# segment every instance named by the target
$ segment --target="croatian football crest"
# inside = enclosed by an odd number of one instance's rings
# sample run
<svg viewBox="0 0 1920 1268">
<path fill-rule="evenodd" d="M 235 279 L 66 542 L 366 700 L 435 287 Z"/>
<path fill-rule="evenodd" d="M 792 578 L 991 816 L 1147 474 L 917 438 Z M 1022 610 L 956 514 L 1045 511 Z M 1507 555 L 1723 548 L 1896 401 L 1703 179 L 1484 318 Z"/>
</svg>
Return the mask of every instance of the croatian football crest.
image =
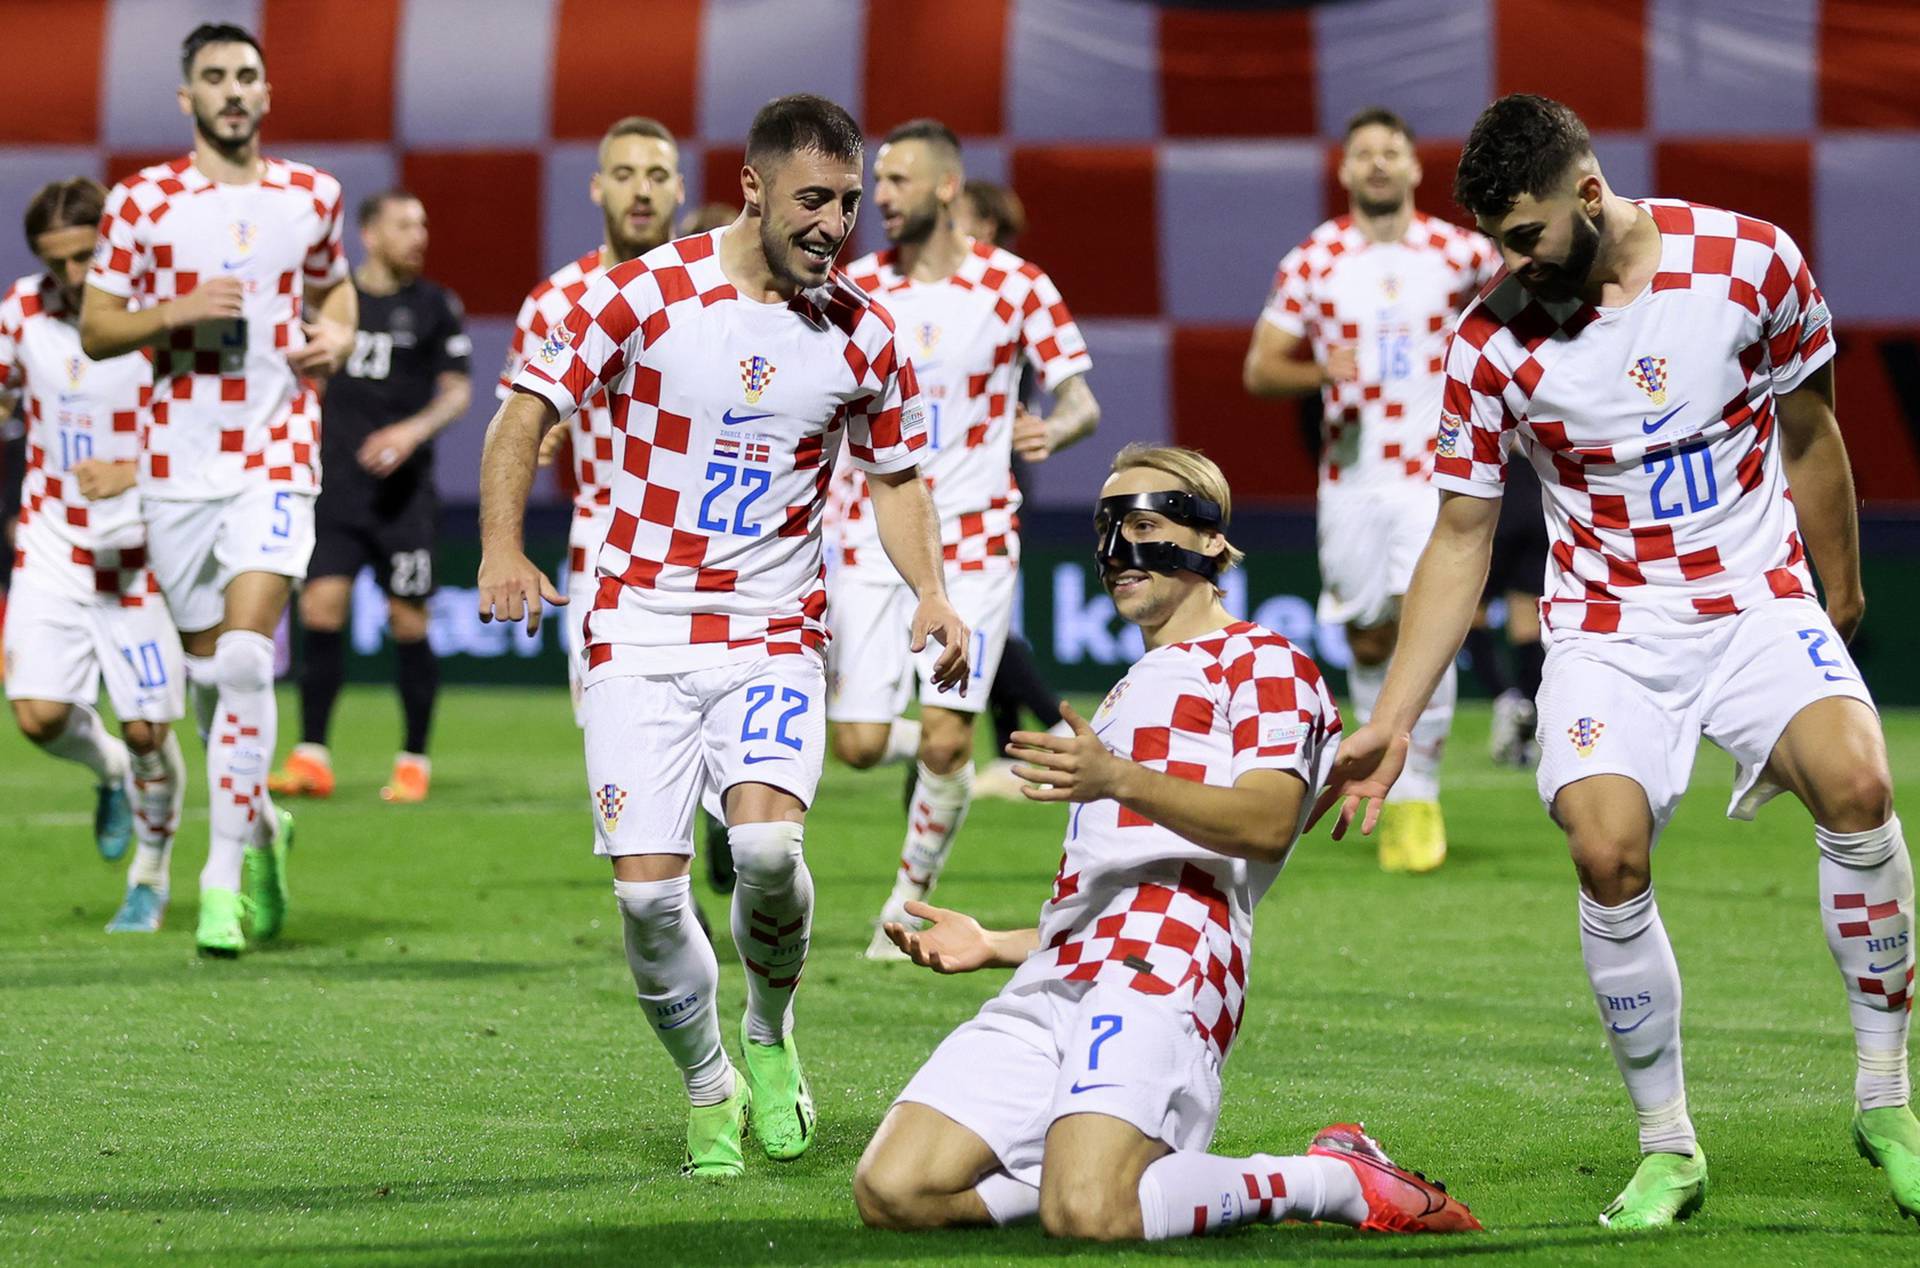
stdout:
<svg viewBox="0 0 1920 1268">
<path fill-rule="evenodd" d="M 1389 302 L 1395 301 L 1400 297 L 1401 283 L 1397 276 L 1390 273 L 1383 276 L 1381 280 L 1381 290 L 1384 299 Z"/>
<path fill-rule="evenodd" d="M 1436 452 L 1439 457 L 1452 459 L 1459 456 L 1460 442 L 1465 423 L 1464 419 L 1450 413 L 1443 413 L 1436 441 Z"/>
<path fill-rule="evenodd" d="M 914 332 L 918 349 L 922 356 L 931 356 L 941 339 L 941 328 L 933 322 L 921 322 Z"/>
<path fill-rule="evenodd" d="M 556 327 L 538 351 L 543 362 L 550 364 L 558 357 L 567 344 L 563 327 Z"/>
<path fill-rule="evenodd" d="M 757 405 L 776 374 L 776 367 L 763 356 L 755 355 L 739 362 L 746 404 Z"/>
<path fill-rule="evenodd" d="M 1590 757 L 1606 728 L 1605 723 L 1590 717 L 1581 717 L 1568 729 L 1567 733 L 1578 755 L 1583 759 Z"/>
<path fill-rule="evenodd" d="M 1124 678 L 1113 687 L 1102 701 L 1094 716 L 1096 721 L 1112 713 L 1131 685 L 1131 679 Z"/>
<path fill-rule="evenodd" d="M 254 223 L 246 220 L 237 220 L 229 224 L 228 229 L 231 244 L 237 256 L 245 256 L 252 252 L 257 242 L 258 228 Z"/>
<path fill-rule="evenodd" d="M 1666 391 L 1667 383 L 1666 370 L 1667 362 L 1663 357 L 1643 356 L 1635 361 L 1628 371 L 1628 376 L 1647 394 L 1654 405 L 1663 405 L 1667 397 Z"/>
<path fill-rule="evenodd" d="M 616 830 L 627 795 L 625 791 L 614 784 L 609 783 L 601 786 L 594 792 L 594 802 L 605 831 L 610 834 Z"/>
<path fill-rule="evenodd" d="M 86 372 L 86 360 L 76 355 L 68 358 L 65 367 L 70 388 L 79 389 Z"/>
</svg>

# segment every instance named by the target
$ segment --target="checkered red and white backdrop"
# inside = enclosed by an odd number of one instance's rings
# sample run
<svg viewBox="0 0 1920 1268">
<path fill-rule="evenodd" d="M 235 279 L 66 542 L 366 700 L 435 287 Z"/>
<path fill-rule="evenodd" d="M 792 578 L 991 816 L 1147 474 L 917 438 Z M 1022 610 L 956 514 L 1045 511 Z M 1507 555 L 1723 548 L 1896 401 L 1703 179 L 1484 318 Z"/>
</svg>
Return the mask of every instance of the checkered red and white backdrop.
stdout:
<svg viewBox="0 0 1920 1268">
<path fill-rule="evenodd" d="M 1894 0 L 1372 0 L 1287 6 L 1156 5 L 1137 0 L 0 0 L 8 88 L 0 108 L 0 205 L 18 209 L 42 181 L 83 171 L 108 179 L 185 148 L 189 129 L 174 107 L 178 42 L 197 20 L 236 20 L 262 35 L 274 94 L 267 148 L 335 171 L 353 199 L 398 181 L 422 194 L 433 218 L 430 271 L 467 301 L 482 386 L 506 345 L 512 310 L 533 281 L 598 240 L 599 221 L 585 194 L 598 134 L 620 114 L 651 113 L 682 135 L 690 201 L 736 200 L 741 143 L 754 110 L 771 95 L 806 88 L 846 103 L 874 135 L 913 115 L 939 115 L 965 137 L 969 173 L 1011 182 L 1033 219 L 1019 249 L 1050 270 L 1086 330 L 1106 417 L 1099 440 L 1050 462 L 1037 479 L 1040 503 L 1081 507 L 1120 441 L 1170 437 L 1216 454 L 1246 502 L 1310 495 L 1314 472 L 1294 411 L 1243 396 L 1238 365 L 1278 257 L 1342 201 L 1330 175 L 1341 124 L 1354 109 L 1379 101 L 1401 111 L 1421 133 L 1427 209 L 1456 215 L 1447 193 L 1460 138 L 1493 95 L 1527 89 L 1564 98 L 1587 118 L 1614 188 L 1725 204 L 1784 224 L 1808 250 L 1842 329 L 1842 409 L 1864 493 L 1874 500 L 1920 500 L 1920 460 L 1902 401 L 1901 363 L 1920 359 L 1920 259 L 1910 222 L 1920 186 L 1920 4 Z M 485 391 L 472 418 L 443 442 L 439 482 L 451 499 L 472 498 Z M 12 277 L 33 267 L 19 234 L 0 233 L 0 263 Z"/>
</svg>

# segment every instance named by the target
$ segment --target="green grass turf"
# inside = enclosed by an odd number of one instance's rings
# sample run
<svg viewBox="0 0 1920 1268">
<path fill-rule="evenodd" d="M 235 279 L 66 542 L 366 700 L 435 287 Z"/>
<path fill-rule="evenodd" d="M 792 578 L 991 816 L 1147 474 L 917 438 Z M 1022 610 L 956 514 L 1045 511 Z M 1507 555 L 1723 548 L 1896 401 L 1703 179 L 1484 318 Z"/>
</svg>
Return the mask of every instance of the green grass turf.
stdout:
<svg viewBox="0 0 1920 1268">
<path fill-rule="evenodd" d="M 1484 757 L 1485 709 L 1466 710 L 1449 760 L 1447 806 L 1455 854 L 1443 873 L 1420 880 L 1379 874 L 1366 847 L 1309 839 L 1261 909 L 1247 1023 L 1227 1073 L 1219 1152 L 1297 1152 L 1324 1122 L 1361 1117 L 1401 1159 L 1446 1178 L 1495 1231 L 1477 1239 L 1390 1239 L 1293 1226 L 1125 1252 L 1053 1245 L 1032 1229 L 907 1236 L 861 1230 L 848 1197 L 852 1165 L 893 1094 L 943 1034 L 998 986 L 996 976 L 949 979 L 857 958 L 890 879 L 900 830 L 899 774 L 829 770 L 808 840 L 820 901 L 798 1031 L 823 1123 L 813 1151 L 786 1167 L 751 1158 L 744 1182 L 694 1185 L 678 1179 L 684 1109 L 678 1081 L 633 1004 L 604 863 L 592 859 L 578 742 L 561 692 L 451 691 L 442 699 L 432 802 L 391 808 L 377 799 L 397 730 L 391 693 L 364 688 L 344 698 L 336 739 L 341 787 L 330 802 L 302 805 L 285 942 L 234 962 L 197 961 L 190 943 L 205 827 L 199 746 L 186 744 L 193 785 L 167 930 L 157 937 L 104 937 L 121 879 L 92 854 L 85 776 L 0 737 L 0 1259 L 9 1263 L 179 1261 L 772 1263 L 1280 1257 L 1346 1262 L 1482 1256 L 1499 1263 L 1913 1263 L 1920 1241 L 1846 1140 L 1852 1067 L 1842 994 L 1818 931 L 1813 848 L 1804 812 L 1777 802 L 1755 826 L 1723 821 L 1728 760 L 1707 749 L 1691 796 L 1660 851 L 1659 894 L 1689 989 L 1687 1069 L 1715 1187 L 1703 1214 L 1683 1230 L 1646 1240 L 1617 1237 L 1593 1223 L 1635 1162 L 1632 1116 L 1605 1049 L 1578 959 L 1570 870 L 1523 774 L 1494 770 Z M 1057 860 L 1060 810 L 983 802 L 960 840 L 940 898 L 1000 924 L 1030 921 Z M 1895 771 L 1920 770 L 1920 714 L 1892 722 Z M 724 1032 L 734 1035 L 742 972 L 722 941 Z M 701 887 L 703 905 L 723 932 L 725 905 Z"/>
</svg>

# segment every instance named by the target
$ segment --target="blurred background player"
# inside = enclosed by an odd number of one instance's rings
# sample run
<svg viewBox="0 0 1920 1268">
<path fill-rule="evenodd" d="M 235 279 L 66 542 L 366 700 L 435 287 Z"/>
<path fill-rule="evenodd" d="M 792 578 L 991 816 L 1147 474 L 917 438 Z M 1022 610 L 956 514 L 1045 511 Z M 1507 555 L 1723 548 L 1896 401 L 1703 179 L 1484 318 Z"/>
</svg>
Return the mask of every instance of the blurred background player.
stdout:
<svg viewBox="0 0 1920 1268">
<path fill-rule="evenodd" d="M 1528 462 L 1508 463 L 1506 482 L 1479 611 L 1463 645 L 1469 666 L 1493 700 L 1488 752 L 1495 763 L 1522 768 L 1531 768 L 1538 760 L 1536 701 L 1546 656 L 1538 610 L 1547 568 L 1548 543 L 1542 511 L 1539 479 Z M 1504 640 L 1497 639 L 1487 616 L 1490 605 L 1498 599 L 1505 606 Z M 1510 668 L 1502 654 L 1501 640 L 1512 663 Z"/>
<path fill-rule="evenodd" d="M 1357 717 L 1370 718 L 1397 636 L 1399 606 L 1436 514 L 1437 496 L 1429 484 L 1446 334 L 1457 314 L 1498 267 L 1486 239 L 1415 210 L 1413 193 L 1423 176 L 1409 125 L 1388 109 L 1361 110 L 1348 121 L 1338 179 L 1350 198 L 1349 212 L 1324 223 L 1283 259 L 1245 360 L 1244 386 L 1257 397 L 1321 392 L 1324 430 L 1317 508 L 1317 537 L 1322 586 L 1318 618 L 1345 626 L 1352 659 L 1348 678 Z M 1427 872 L 1442 865 L 1448 847 L 1439 802 L 1439 772 L 1457 693 L 1450 670 L 1414 730 L 1408 768 L 1384 821 L 1378 860 L 1387 871 Z"/>
<path fill-rule="evenodd" d="M 1435 481 L 1446 493 L 1410 594 L 1403 641 L 1373 719 L 1343 743 L 1324 806 L 1344 802 L 1335 834 L 1391 786 L 1405 757 L 1404 735 L 1456 653 L 1478 597 L 1510 455 L 1541 472 L 1555 567 L 1542 608 L 1551 646 L 1540 703 L 1539 796 L 1566 837 L 1579 882 L 1580 947 L 1604 1032 L 1638 1117 L 1641 1163 L 1599 1221 L 1616 1229 L 1658 1228 L 1689 1217 L 1708 1196 L 1708 1168 L 1689 1113 L 1682 1061 L 1680 975 L 1652 888 L 1651 853 L 1688 786 L 1702 734 L 1735 759 L 1730 817 L 1750 819 L 1773 794 L 1791 790 L 1813 816 L 1821 923 L 1845 989 L 1856 1046 L 1852 1145 L 1884 1174 L 1899 1210 L 1920 1219 L 1920 1125 L 1911 1110 L 1907 1046 L 1913 981 L 1914 882 L 1878 716 L 1846 645 L 1864 613 L 1853 480 L 1834 408 L 1832 316 L 1796 243 L 1774 224 L 1678 199 L 1625 200 L 1609 189 L 1582 121 L 1562 103 L 1518 93 L 1489 105 L 1470 131 L 1455 181 L 1456 197 L 1499 244 L 1508 271 L 1464 313 L 1449 348 Z"/>
<path fill-rule="evenodd" d="M 353 276 L 360 319 L 353 352 L 328 386 L 322 453 L 327 482 L 315 505 L 316 541 L 298 606 L 303 633 L 303 665 L 300 679 L 302 738 L 268 784 L 274 794 L 326 797 L 335 785 L 327 744 L 332 712 L 345 676 L 346 629 L 354 577 L 367 564 L 386 595 L 405 733 L 383 799 L 414 803 L 427 797 L 430 778 L 427 744 L 439 681 L 438 663 L 428 643 L 428 600 L 436 588 L 434 549 L 438 524 L 432 438 L 463 415 L 471 399 L 469 340 L 458 296 L 422 276 L 429 237 L 426 209 L 413 194 L 396 188 L 364 199 L 356 212 L 366 257 Z"/>
<path fill-rule="evenodd" d="M 673 237 L 673 220 L 685 197 L 677 144 L 671 131 L 653 119 L 633 115 L 614 122 L 599 142 L 598 168 L 589 181 L 589 199 L 603 211 L 603 244 L 561 267 L 533 288 L 520 306 L 509 351 L 495 394 L 502 401 L 513 398 L 512 381 L 595 280 L 609 267 L 639 256 Z M 565 594 L 589 595 L 594 557 L 612 522 L 611 491 L 617 462 L 615 430 L 606 393 L 598 393 L 569 415 L 566 426 L 546 432 L 539 454 L 540 465 L 566 462 L 574 511 L 569 534 Z M 585 646 L 583 628 L 590 602 L 571 602 L 560 615 L 575 721 L 580 724 Z"/>
<path fill-rule="evenodd" d="M 989 932 L 967 915 L 913 903 L 913 914 L 934 921 L 924 932 L 890 922 L 887 933 L 914 961 L 948 974 L 990 967 L 1016 970 L 1006 988 L 941 1044 L 897 1098 L 856 1169 L 855 1202 L 867 1224 L 901 1229 L 1008 1222 L 1037 1215 L 1050 1235 L 1109 1240 L 1197 1236 L 1253 1221 L 1318 1220 L 1404 1232 L 1478 1229 L 1472 1215 L 1440 1187 L 1395 1166 L 1358 1127 L 1342 1123 L 1317 1133 L 1305 1156 L 1229 1158 L 1206 1153 L 1220 1109 L 1220 1073 L 1242 1019 L 1255 908 L 1277 879 L 1331 763 L 1341 719 L 1315 664 L 1280 635 L 1226 613 L 1215 581 L 1242 558 L 1227 538 L 1231 493 L 1217 465 L 1192 450 L 1127 446 L 1095 503 L 1101 578 L 1121 617 L 1141 628 L 1147 649 L 1088 721 L 1067 710 L 1071 736 L 1020 731 L 1012 749 L 1032 801 L 1073 803 L 1059 873 L 1035 928 Z"/>
<path fill-rule="evenodd" d="M 1016 442 L 1033 462 L 1092 433 L 1100 410 L 1086 379 L 1092 361 L 1058 289 L 1037 265 L 957 231 L 952 212 L 964 179 L 958 139 L 944 124 L 926 118 L 899 125 L 875 155 L 874 202 L 891 246 L 848 265 L 848 276 L 889 311 L 926 403 L 930 441 L 921 466 L 940 517 L 947 590 L 973 634 L 973 691 L 959 698 L 936 689 L 933 650 L 910 659 L 900 638 L 916 599 L 881 551 L 861 474 L 845 466 L 836 566 L 830 575 L 829 718 L 836 755 L 860 769 L 885 758 L 894 725 L 918 679 L 921 710 L 916 787 L 911 795 L 899 871 L 868 948 L 868 958 L 899 958 L 883 924 L 909 921 L 904 904 L 924 898 L 936 884 L 971 801 L 975 718 L 984 707 L 1010 623 L 1018 580 L 1017 490 L 1009 466 Z M 1030 364 L 1056 401 L 1049 417 L 1032 416 L 1018 400 L 1019 365 Z"/>
<path fill-rule="evenodd" d="M 582 716 L 597 854 L 610 858 L 628 958 L 642 1009 L 682 1075 L 689 1099 L 687 1174 L 739 1176 L 748 1111 L 760 1147 L 774 1160 L 796 1159 L 812 1143 L 816 1114 L 795 1046 L 793 1001 L 810 945 L 814 885 L 804 859 L 805 822 L 824 762 L 826 600 L 820 524 L 827 481 L 841 443 L 872 478 L 874 512 L 890 557 L 922 598 L 896 637 L 945 647 L 934 678 L 948 690 L 966 683 L 969 634 L 944 593 L 935 510 L 917 471 L 927 429 L 912 367 L 897 347 L 891 319 L 831 265 L 853 229 L 862 183 L 863 137 L 850 115 L 827 99 L 801 93 L 771 101 L 754 116 L 740 179 L 745 210 L 730 228 L 668 244 L 603 272 L 527 361 L 490 426 L 482 462 L 480 616 L 538 625 L 542 602 L 567 602 L 520 549 L 524 504 L 542 431 L 607 392 L 626 447 L 612 484 L 613 522 L 597 556 L 593 583 L 570 600 L 591 605 Z M 732 937 L 746 969 L 747 1005 L 739 1036 L 744 1069 L 736 1072 L 720 1040 L 715 949 L 697 929 L 688 877 L 696 806 L 707 786 L 721 790 L 738 880 L 732 898 Z"/>
<path fill-rule="evenodd" d="M 107 192 L 100 184 L 83 177 L 48 184 L 31 199 L 25 215 L 25 236 L 46 270 L 17 280 L 0 300 L 0 407 L 25 419 L 28 458 L 5 631 L 7 695 L 20 730 L 47 753 L 86 766 L 98 785 L 93 831 L 100 854 L 111 861 L 123 856 L 132 837 L 139 841 L 123 905 L 107 927 L 110 932 L 157 931 L 169 894 L 169 858 L 184 794 L 184 765 L 172 725 L 184 712 L 184 670 L 179 639 L 146 563 L 146 534 L 135 487 L 139 410 L 151 387 L 150 365 L 135 352 L 96 362 L 82 354 L 78 325 L 82 293 Z M 103 678 L 126 742 L 113 737 L 95 710 Z"/>
<path fill-rule="evenodd" d="M 741 209 L 736 205 L 723 202 L 707 202 L 687 212 L 680 220 L 675 236 L 690 236 L 726 227 L 737 219 Z"/>
<path fill-rule="evenodd" d="M 82 312 L 82 342 L 88 355 L 103 359 L 146 348 L 154 364 L 154 400 L 144 416 L 140 487 L 151 565 L 183 639 L 197 722 L 209 734 L 210 849 L 202 880 L 197 946 L 208 955 L 235 956 L 245 948 L 244 915 L 258 940 L 278 935 L 286 913 L 285 865 L 292 818 L 274 807 L 264 787 L 277 732 L 272 637 L 314 546 L 313 503 L 319 488 L 319 406 L 312 380 L 335 372 L 353 349 L 357 302 L 342 246 L 342 195 L 337 179 L 305 164 L 261 156 L 258 132 L 271 102 L 258 42 L 245 29 L 225 24 L 201 24 L 184 41 L 178 105 L 195 130 L 192 153 L 127 177 L 110 192 Z M 248 900 L 240 895 L 244 857 Z"/>
</svg>

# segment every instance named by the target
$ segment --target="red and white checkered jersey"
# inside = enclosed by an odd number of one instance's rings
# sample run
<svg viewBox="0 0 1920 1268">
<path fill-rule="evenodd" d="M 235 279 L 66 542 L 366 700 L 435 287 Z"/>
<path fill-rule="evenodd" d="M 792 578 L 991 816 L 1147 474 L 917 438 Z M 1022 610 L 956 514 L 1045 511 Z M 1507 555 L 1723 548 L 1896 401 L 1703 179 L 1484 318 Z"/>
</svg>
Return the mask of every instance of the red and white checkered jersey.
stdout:
<svg viewBox="0 0 1920 1268">
<path fill-rule="evenodd" d="M 955 273 L 935 283 L 915 281 L 899 273 L 895 250 L 865 256 L 846 269 L 853 282 L 882 301 L 895 320 L 902 351 L 910 358 L 927 407 L 930 453 L 921 464 L 941 522 L 943 554 L 949 568 L 965 571 L 1010 570 L 1018 563 L 1016 516 L 1020 501 L 1011 473 L 1012 427 L 1022 361 L 1033 366 L 1042 387 L 1050 391 L 1092 367 L 1084 340 L 1052 280 L 1034 264 L 988 243 L 976 242 Z M 837 476 L 832 511 L 840 565 L 893 572 L 881 546 L 862 477 L 850 469 Z"/>
<path fill-rule="evenodd" d="M 1053 893 L 1039 913 L 1040 946 L 1019 969 L 1015 982 L 1064 977 L 1075 981 L 1109 980 L 1152 995 L 1186 994 L 1197 1022 L 1223 1059 L 1241 1022 L 1255 908 L 1282 866 L 1230 858 L 1198 846 L 1111 800 L 1074 805 Z M 1280 635 L 1251 622 L 1236 622 L 1212 634 L 1148 651 L 1109 693 L 1089 723 L 1111 752 L 1172 776 L 1227 788 L 1255 768 L 1291 772 L 1306 784 L 1297 831 L 1330 771 L 1342 720 L 1314 661 Z"/>
<path fill-rule="evenodd" d="M 0 299 L 0 409 L 10 409 L 25 422 L 26 462 L 13 566 L 48 588 L 82 601 L 105 600 L 137 607 L 156 591 L 146 567 L 145 534 L 137 491 L 98 501 L 87 500 L 69 473 L 81 461 L 130 462 L 139 458 L 138 417 L 150 389 L 150 366 L 138 351 L 101 362 L 86 358 L 80 346 L 77 309 L 69 308 L 52 278 L 38 273 L 17 280 Z"/>
<path fill-rule="evenodd" d="M 327 288 L 348 277 L 342 245 L 342 188 L 334 176 L 304 164 L 272 157 L 263 159 L 261 180 L 245 185 L 216 183 L 193 166 L 190 155 L 122 179 L 109 194 L 88 284 L 147 308 L 189 294 L 207 277 L 233 276 L 244 284 L 244 316 L 173 331 L 168 346 L 151 349 L 155 387 L 145 423 L 142 496 L 191 501 L 227 497 L 253 478 L 308 491 L 319 488 L 319 411 L 312 385 L 293 371 L 286 355 L 306 343 L 301 323 L 305 287 Z"/>
<path fill-rule="evenodd" d="M 559 268 L 530 291 L 519 308 L 506 361 L 498 381 L 497 396 L 503 400 L 511 395 L 514 377 L 584 295 L 589 284 L 605 270 L 601 248 L 597 247 Z M 603 390 L 566 419 L 571 452 L 575 515 L 579 517 L 609 516 L 614 465 L 614 434 L 608 397 Z"/>
<path fill-rule="evenodd" d="M 1500 496 L 1505 473 L 1504 439 L 1539 472 L 1552 548 L 1542 613 L 1551 631 L 1602 634 L 1673 633 L 1776 597 L 1813 596 L 1814 590 L 1775 435 L 1775 394 L 1793 391 L 1835 354 L 1829 310 L 1796 243 L 1773 224 L 1728 211 L 1664 199 L 1640 202 L 1660 230 L 1661 260 L 1649 286 L 1624 306 L 1604 310 L 1579 302 L 1543 303 L 1507 276 L 1465 312 L 1451 345 L 1434 483 L 1440 488 L 1482 497 Z"/>
<path fill-rule="evenodd" d="M 1348 346 L 1357 352 L 1358 379 L 1324 386 L 1321 486 L 1426 480 L 1431 470 L 1435 421 L 1440 409 L 1445 341 L 1456 316 L 1499 269 L 1498 253 L 1486 237 L 1416 211 L 1403 238 L 1391 243 L 1373 243 L 1348 214 L 1326 221 L 1281 261 L 1263 319 L 1289 334 L 1306 339 L 1316 362 L 1324 363 L 1331 347 Z"/>
<path fill-rule="evenodd" d="M 723 230 L 671 242 L 601 274 L 515 377 L 512 387 L 544 397 L 565 417 L 606 389 L 619 459 L 612 484 L 613 521 L 599 553 L 587 625 L 588 677 L 684 672 L 750 655 L 823 651 L 826 642 L 824 572 L 820 527 L 826 486 L 841 444 L 864 470 L 881 473 L 913 469 L 929 438 L 912 367 L 896 350 L 892 317 L 841 274 L 781 305 L 742 298 L 724 275 L 717 252 Z"/>
</svg>

